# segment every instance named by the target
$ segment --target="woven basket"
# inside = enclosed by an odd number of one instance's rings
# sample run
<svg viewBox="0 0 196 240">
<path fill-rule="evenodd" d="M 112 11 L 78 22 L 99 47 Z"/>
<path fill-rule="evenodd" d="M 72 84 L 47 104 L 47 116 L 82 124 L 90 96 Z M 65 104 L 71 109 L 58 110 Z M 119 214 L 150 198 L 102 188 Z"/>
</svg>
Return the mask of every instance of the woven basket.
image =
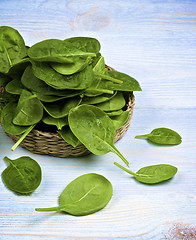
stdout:
<svg viewBox="0 0 196 240">
<path fill-rule="evenodd" d="M 76 147 L 75 148 L 69 144 L 64 141 L 58 132 L 48 132 L 42 131 L 35 129 L 33 129 L 20 144 L 21 147 L 23 147 L 33 153 L 45 155 L 49 155 L 57 157 L 74 157 L 83 156 L 89 154 L 90 152 L 84 145 L 80 144 Z M 115 136 L 114 142 L 115 142 L 121 138 L 122 138 L 125 133 L 128 129 L 129 128 L 133 112 L 134 102 L 134 96 L 132 92 L 130 92 L 129 96 L 129 100 L 126 104 L 126 107 L 130 114 L 130 117 L 128 122 L 117 130 Z M 15 142 L 17 142 L 21 136 L 22 135 L 13 135 L 6 132 L 5 133 Z M 106 66 L 110 70 L 115 70 L 110 67 Z"/>
</svg>

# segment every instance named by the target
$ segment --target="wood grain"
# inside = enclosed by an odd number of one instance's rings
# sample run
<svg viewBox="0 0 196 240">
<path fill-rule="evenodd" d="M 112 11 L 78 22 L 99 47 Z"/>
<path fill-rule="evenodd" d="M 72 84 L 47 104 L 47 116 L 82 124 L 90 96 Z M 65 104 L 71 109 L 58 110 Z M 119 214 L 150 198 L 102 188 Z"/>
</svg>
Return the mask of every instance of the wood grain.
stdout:
<svg viewBox="0 0 196 240">
<path fill-rule="evenodd" d="M 73 239 L 119 239 L 149 240 L 196 239 L 196 163 L 195 158 L 196 154 L 195 145 L 196 127 L 195 123 L 196 115 L 196 54 L 196 2 L 192 0 L 187 1 L 179 0 L 131 0 L 106 0 L 95 1 L 89 0 L 74 0 L 70 1 L 46 0 L 27 1 L 17 0 L 8 1 L 2 0 L 0 6 L 0 25 L 9 25 L 19 30 L 28 45 L 49 38 L 57 38 L 62 39 L 72 36 L 88 36 L 95 37 L 100 40 L 102 47 L 101 51 L 107 64 L 122 72 L 129 74 L 140 82 L 143 91 L 134 93 L 136 102 L 130 129 L 121 140 L 117 142 L 116 146 L 129 161 L 131 169 L 135 171 L 144 166 L 153 164 L 164 163 L 175 165 L 178 169 L 177 175 L 171 180 L 158 185 L 150 186 L 138 183 L 130 176 L 114 166 L 113 161 L 121 162 L 120 158 L 111 153 L 101 156 L 91 155 L 74 159 L 70 158 L 58 158 L 33 154 L 20 147 L 14 153 L 10 150 L 13 143 L 0 127 L 0 173 L 7 167 L 2 159 L 5 155 L 12 159 L 27 155 L 38 161 L 42 168 L 43 174 L 43 179 L 39 188 L 29 196 L 19 196 L 6 189 L 2 181 L 0 181 L 0 240 L 35 240 L 48 239 L 52 240 Z M 60 213 L 38 213 L 34 211 L 34 207 L 50 207 L 58 204 L 58 196 L 69 182 L 80 175 L 90 172 L 102 174 L 113 183 L 114 192 L 111 202 L 102 210 L 94 214 L 82 217 L 76 217 Z M 179 146 L 167 147 L 155 146 L 142 139 L 134 139 L 135 135 L 147 133 L 157 127 L 167 127 L 176 130 L 182 137 L 182 142 Z"/>
</svg>

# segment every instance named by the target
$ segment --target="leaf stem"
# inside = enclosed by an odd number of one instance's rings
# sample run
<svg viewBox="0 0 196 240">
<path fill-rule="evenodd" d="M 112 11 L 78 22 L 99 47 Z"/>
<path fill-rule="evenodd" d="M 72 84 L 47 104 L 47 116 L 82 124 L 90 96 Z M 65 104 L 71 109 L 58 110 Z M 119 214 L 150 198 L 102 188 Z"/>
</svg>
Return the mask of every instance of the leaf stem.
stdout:
<svg viewBox="0 0 196 240">
<path fill-rule="evenodd" d="M 117 154 L 124 162 L 129 168 L 129 163 L 125 158 L 115 146 L 112 147 L 115 148 L 111 150 L 115 150 L 113 152 Z"/>
<path fill-rule="evenodd" d="M 61 206 L 56 206 L 58 207 L 43 208 L 35 208 L 35 211 L 41 212 L 45 212 L 56 211 L 60 211 L 61 210 Z"/>
<path fill-rule="evenodd" d="M 93 73 L 98 77 L 100 77 L 106 80 L 108 80 L 115 83 L 121 84 L 124 82 L 118 79 L 116 79 L 107 75 L 95 72 Z"/>
<path fill-rule="evenodd" d="M 114 162 L 114 166 L 115 165 L 126 172 L 134 176 L 137 175 L 137 174 L 127 169 L 116 162 Z"/>
<path fill-rule="evenodd" d="M 113 94 L 115 92 L 113 90 L 103 89 L 98 89 L 94 88 L 96 89 L 90 88 L 89 88 L 85 90 L 85 92 L 94 91 L 98 92 L 103 93 Z"/>
<path fill-rule="evenodd" d="M 31 131 L 35 126 L 37 124 L 33 124 L 35 125 L 30 126 L 25 132 L 13 146 L 11 149 L 13 152 L 17 147 L 25 138 Z"/>
<path fill-rule="evenodd" d="M 142 138 L 150 136 L 148 135 L 150 134 L 145 134 L 143 135 L 139 135 L 135 136 L 136 140 L 138 138 Z"/>
</svg>

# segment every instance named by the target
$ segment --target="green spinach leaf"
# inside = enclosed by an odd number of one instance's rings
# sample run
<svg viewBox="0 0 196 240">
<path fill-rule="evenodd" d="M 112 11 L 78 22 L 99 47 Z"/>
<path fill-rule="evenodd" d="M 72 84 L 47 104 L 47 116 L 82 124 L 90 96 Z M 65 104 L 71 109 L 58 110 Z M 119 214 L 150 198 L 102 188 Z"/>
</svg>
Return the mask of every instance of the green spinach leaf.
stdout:
<svg viewBox="0 0 196 240">
<path fill-rule="evenodd" d="M 78 138 L 74 135 L 69 126 L 64 126 L 59 132 L 61 136 L 65 141 L 66 142 L 74 147 L 78 146 L 80 142 Z"/>
<path fill-rule="evenodd" d="M 3 109 L 1 113 L 1 123 L 4 130 L 10 134 L 17 135 L 24 133 L 29 127 L 30 126 L 20 126 L 16 125 L 13 123 L 13 119 L 15 115 L 15 111 L 17 106 L 17 103 L 11 102 L 9 102 Z"/>
<path fill-rule="evenodd" d="M 52 125 L 56 126 L 58 130 L 61 130 L 64 126 L 68 125 L 68 116 L 62 117 L 64 118 L 54 118 L 49 115 L 44 115 L 44 117 L 42 119 L 43 122 L 48 125 Z"/>
<path fill-rule="evenodd" d="M 112 120 L 116 130 L 120 128 L 122 126 L 127 123 L 130 117 L 130 115 L 129 111 L 123 111 L 120 115 L 114 116 L 109 117 L 112 119 Z"/>
<path fill-rule="evenodd" d="M 26 157 L 21 157 L 15 160 L 12 160 L 7 157 L 4 157 L 4 161 L 5 159 L 9 164 L 9 165 L 2 173 L 2 177 L 3 181 L 7 188 L 15 192 L 23 194 L 28 194 L 32 192 L 37 189 L 41 182 L 42 176 L 42 174 L 41 169 L 39 165 L 36 161 L 29 157 L 25 156 Z"/>
<path fill-rule="evenodd" d="M 43 114 L 43 108 L 40 102 L 36 97 L 35 95 L 34 95 L 30 92 L 26 90 L 23 90 L 20 96 L 17 107 L 16 108 L 15 115 L 13 119 L 13 123 L 16 125 L 23 126 L 27 126 L 32 125 L 39 122 L 42 118 Z"/>
<path fill-rule="evenodd" d="M 80 97 L 76 97 L 74 98 L 64 99 L 56 102 L 48 103 L 42 103 L 43 106 L 45 110 L 48 114 L 54 118 L 62 118 L 68 115 L 70 110 L 75 107 L 78 106 L 81 100 L 81 98 Z"/>
<path fill-rule="evenodd" d="M 114 145 L 115 128 L 111 119 L 100 109 L 94 106 L 90 105 L 85 105 L 85 104 L 74 108 L 69 112 L 68 119 L 69 125 L 71 130 L 74 134 L 80 141 L 81 143 L 85 145 L 88 150 L 97 155 L 103 155 L 109 152 L 113 152 L 116 154 L 128 165 L 128 162 L 116 148 Z"/>
<path fill-rule="evenodd" d="M 113 192 L 112 184 L 104 176 L 93 173 L 89 173 L 81 176 L 77 178 L 67 185 L 63 192 L 61 193 L 60 198 L 60 206 L 56 207 L 48 208 L 36 208 L 35 210 L 40 212 L 51 211 L 63 211 L 72 215 L 78 216 L 82 216 L 94 213 L 102 209 L 107 205 L 110 200 L 112 196 Z"/>
<path fill-rule="evenodd" d="M 94 38 L 84 37 L 74 37 L 66 39 L 63 41 L 71 43 L 74 46 L 78 49 L 82 50 L 81 51 L 93 53 L 99 53 L 101 47 L 99 42 L 98 40 Z"/>
<path fill-rule="evenodd" d="M 126 172 L 134 176 L 134 178 L 140 182 L 147 184 L 155 184 L 168 180 L 174 176 L 177 172 L 177 168 L 171 165 L 165 164 L 161 164 L 144 167 L 139 170 L 135 173 L 125 168 L 119 164 L 115 162 L 114 164 Z"/>
<path fill-rule="evenodd" d="M 135 138 L 146 138 L 150 140 L 152 142 L 156 144 L 163 145 L 176 145 L 181 143 L 182 142 L 181 137 L 178 133 L 168 128 L 157 128 L 152 131 L 152 132 L 148 134 L 135 136 Z"/>
<path fill-rule="evenodd" d="M 3 73 L 8 73 L 10 68 L 12 67 L 14 63 L 23 58 L 26 56 L 26 49 L 25 44 L 23 39 L 17 30 L 13 28 L 6 26 L 1 26 L 0 29 L 0 72 Z"/>
<path fill-rule="evenodd" d="M 68 42 L 56 39 L 49 39 L 37 43 L 28 49 L 28 56 L 35 61 L 46 62 L 51 62 L 68 63 L 72 63 L 78 60 L 74 58 L 77 57 L 97 56 L 95 55 L 97 54 L 93 53 L 84 52 L 77 48 L 72 44 Z"/>
</svg>

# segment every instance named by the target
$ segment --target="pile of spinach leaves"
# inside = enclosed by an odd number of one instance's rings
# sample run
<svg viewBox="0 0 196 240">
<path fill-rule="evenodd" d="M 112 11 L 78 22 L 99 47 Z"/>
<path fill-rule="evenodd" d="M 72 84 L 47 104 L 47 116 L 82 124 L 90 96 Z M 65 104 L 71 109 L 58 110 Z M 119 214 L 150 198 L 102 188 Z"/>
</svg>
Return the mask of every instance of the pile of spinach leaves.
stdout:
<svg viewBox="0 0 196 240">
<path fill-rule="evenodd" d="M 98 40 L 94 38 L 84 37 L 76 37 L 63 40 L 55 39 L 50 39 L 39 42 L 30 47 L 26 46 L 24 40 L 18 31 L 10 27 L 2 26 L 0 29 L 0 47 L 1 51 L 0 60 L 0 84 L 4 89 L 0 102 L 2 107 L 1 116 L 1 123 L 4 130 L 10 134 L 16 135 L 23 134 L 17 143 L 13 146 L 12 150 L 14 150 L 33 128 L 43 126 L 43 129 L 54 129 L 59 132 L 63 139 L 74 147 L 82 143 L 92 152 L 96 154 L 101 155 L 111 151 L 115 153 L 128 165 L 127 161 L 115 147 L 113 143 L 116 130 L 126 123 L 129 119 L 129 113 L 126 109 L 127 97 L 128 93 L 135 91 L 142 91 L 139 83 L 133 78 L 123 73 L 115 71 L 109 71 L 106 67 L 104 59 L 100 52 L 100 44 Z"/>
</svg>

